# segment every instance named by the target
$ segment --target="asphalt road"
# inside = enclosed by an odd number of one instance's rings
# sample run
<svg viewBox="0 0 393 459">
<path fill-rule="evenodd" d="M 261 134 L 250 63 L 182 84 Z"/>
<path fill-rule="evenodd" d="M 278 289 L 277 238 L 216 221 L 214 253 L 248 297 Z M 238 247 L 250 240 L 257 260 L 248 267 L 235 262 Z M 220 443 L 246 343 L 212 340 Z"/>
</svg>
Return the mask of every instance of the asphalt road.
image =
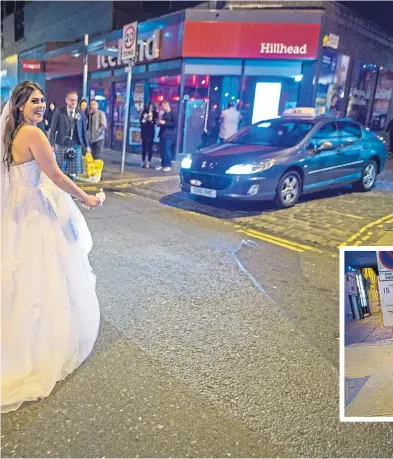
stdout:
<svg viewBox="0 0 393 459">
<path fill-rule="evenodd" d="M 388 424 L 340 423 L 338 417 L 338 259 L 327 253 L 297 253 L 259 241 L 256 248 L 241 247 L 241 236 L 231 223 L 184 211 L 142 198 L 110 194 L 103 210 L 86 212 L 95 244 L 90 258 L 96 274 L 102 317 L 100 336 L 92 356 L 82 367 L 58 386 L 50 397 L 2 417 L 2 457 L 359 457 L 393 457 L 392 426 Z"/>
</svg>

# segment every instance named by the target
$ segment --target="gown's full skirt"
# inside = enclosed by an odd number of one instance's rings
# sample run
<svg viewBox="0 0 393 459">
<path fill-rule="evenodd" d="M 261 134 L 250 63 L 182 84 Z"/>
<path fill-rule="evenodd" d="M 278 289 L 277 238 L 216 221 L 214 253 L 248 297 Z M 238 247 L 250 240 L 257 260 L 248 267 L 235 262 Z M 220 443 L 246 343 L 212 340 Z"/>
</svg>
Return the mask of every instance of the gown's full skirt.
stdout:
<svg viewBox="0 0 393 459">
<path fill-rule="evenodd" d="M 43 190 L 39 185 L 39 165 L 34 161 L 15 168 L 12 172 L 13 187 L 7 205 L 2 209 L 1 286 L 1 412 L 5 412 L 17 409 L 24 402 L 46 397 L 51 393 L 57 381 L 61 380 L 74 371 L 90 354 L 98 334 L 99 322 L 99 307 L 95 289 L 95 278 L 89 263 L 87 255 L 90 234 L 85 221 L 71 198 L 56 189 L 56 195 L 51 195 L 49 189 Z M 83 221 L 83 241 L 78 240 L 78 227 L 81 217 Z"/>
</svg>

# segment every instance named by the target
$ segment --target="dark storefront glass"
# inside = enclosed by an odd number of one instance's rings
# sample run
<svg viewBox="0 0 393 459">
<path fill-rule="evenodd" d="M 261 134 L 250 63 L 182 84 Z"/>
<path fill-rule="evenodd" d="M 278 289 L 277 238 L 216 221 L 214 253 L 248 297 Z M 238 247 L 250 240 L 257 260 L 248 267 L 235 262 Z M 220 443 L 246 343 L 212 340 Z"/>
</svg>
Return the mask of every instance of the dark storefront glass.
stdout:
<svg viewBox="0 0 393 459">
<path fill-rule="evenodd" d="M 130 115 L 129 132 L 128 141 L 128 145 L 132 147 L 141 147 L 141 135 L 140 120 L 141 114 L 144 108 L 146 103 L 145 98 L 145 81 L 134 81 L 131 86 L 131 94 Z"/>
<path fill-rule="evenodd" d="M 117 82 L 113 84 L 113 90 L 112 113 L 112 148 L 118 150 L 122 149 L 125 116 L 126 100 L 126 82 Z"/>
<path fill-rule="evenodd" d="M 172 76 L 163 76 L 156 78 L 152 78 L 147 81 L 147 86 L 146 90 L 147 98 L 145 101 L 145 105 L 150 101 L 152 101 L 161 117 L 162 113 L 161 105 L 163 101 L 168 101 L 177 120 L 179 108 L 179 101 L 180 75 L 174 75 Z M 159 127 L 156 126 L 154 142 L 159 143 L 158 133 L 159 135 Z"/>
<path fill-rule="evenodd" d="M 294 78 L 288 78 L 268 77 L 248 76 L 243 79 L 242 90 L 242 101 L 240 105 L 241 117 L 241 126 L 245 126 L 265 119 L 281 115 L 286 109 L 295 108 L 297 103 L 299 84 Z M 264 86 L 260 92 L 259 89 L 262 86 Z M 269 97 L 272 99 L 265 99 Z M 265 92 L 265 98 L 263 95 Z"/>
<path fill-rule="evenodd" d="M 112 87 L 114 84 L 109 81 L 102 80 L 98 81 L 92 78 L 90 85 L 90 93 L 89 91 L 90 100 L 96 99 L 100 110 L 102 110 L 106 114 L 108 122 L 108 126 L 106 131 L 105 142 L 105 148 L 113 148 L 113 141 L 115 138 L 112 134 L 116 135 L 114 128 L 114 118 L 112 113 L 113 107 L 113 102 L 114 94 L 112 91 Z"/>
<path fill-rule="evenodd" d="M 320 75 L 318 81 L 316 103 L 316 109 L 318 114 L 324 114 L 337 116 L 343 111 L 342 103 L 348 73 L 350 57 L 348 56 L 339 54 L 335 51 L 330 49 L 324 49 L 321 65 Z"/>
<path fill-rule="evenodd" d="M 230 101 L 237 103 L 239 95 L 239 77 L 234 76 L 186 75 L 183 99 L 184 107 L 184 116 L 181 123 L 181 151 L 186 152 L 191 152 L 208 145 L 217 142 L 219 127 L 219 120 L 221 112 L 225 109 Z"/>
<path fill-rule="evenodd" d="M 393 86 L 393 72 L 385 69 L 381 68 L 379 72 L 378 78 L 369 125 L 370 129 L 378 131 L 384 129 L 386 125 L 389 108 L 389 103 L 392 96 Z"/>
<path fill-rule="evenodd" d="M 372 64 L 365 64 L 356 60 L 353 68 L 351 85 L 347 113 L 347 117 L 357 121 L 364 125 L 366 124 L 369 107 L 372 97 L 372 91 L 374 87 L 377 74 L 376 66 Z"/>
</svg>

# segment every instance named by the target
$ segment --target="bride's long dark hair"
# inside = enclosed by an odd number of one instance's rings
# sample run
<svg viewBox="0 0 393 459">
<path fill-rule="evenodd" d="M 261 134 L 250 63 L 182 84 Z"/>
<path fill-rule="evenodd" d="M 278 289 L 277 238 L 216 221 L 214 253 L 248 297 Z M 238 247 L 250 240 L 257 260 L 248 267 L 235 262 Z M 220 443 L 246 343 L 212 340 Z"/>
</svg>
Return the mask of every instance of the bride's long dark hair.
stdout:
<svg viewBox="0 0 393 459">
<path fill-rule="evenodd" d="M 12 92 L 9 104 L 9 113 L 4 126 L 2 142 L 4 150 L 3 155 L 3 161 L 8 169 L 14 160 L 12 148 L 13 141 L 17 132 L 23 123 L 23 115 L 20 109 L 29 99 L 32 93 L 36 90 L 40 91 L 44 95 L 43 91 L 37 83 L 29 81 L 24 81 L 16 86 Z"/>
</svg>

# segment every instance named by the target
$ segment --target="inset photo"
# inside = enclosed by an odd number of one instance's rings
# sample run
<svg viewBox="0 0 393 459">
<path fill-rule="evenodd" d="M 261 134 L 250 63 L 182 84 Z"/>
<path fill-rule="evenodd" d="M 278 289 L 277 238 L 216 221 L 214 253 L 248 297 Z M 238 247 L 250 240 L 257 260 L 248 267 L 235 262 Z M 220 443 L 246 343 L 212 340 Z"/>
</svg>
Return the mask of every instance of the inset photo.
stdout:
<svg viewBox="0 0 393 459">
<path fill-rule="evenodd" d="M 346 422 L 393 422 L 393 247 L 342 247 L 340 253 L 340 374 L 340 420 Z"/>
</svg>

